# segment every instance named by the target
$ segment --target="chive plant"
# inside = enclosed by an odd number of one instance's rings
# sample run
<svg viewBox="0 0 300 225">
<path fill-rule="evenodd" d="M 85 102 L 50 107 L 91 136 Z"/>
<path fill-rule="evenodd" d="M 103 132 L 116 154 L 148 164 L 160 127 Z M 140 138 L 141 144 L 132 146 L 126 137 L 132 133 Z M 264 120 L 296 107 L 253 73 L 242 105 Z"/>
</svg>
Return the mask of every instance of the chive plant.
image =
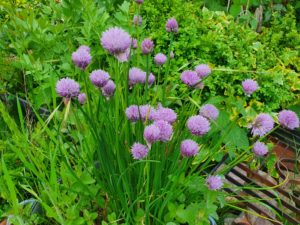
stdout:
<svg viewBox="0 0 300 225">
<path fill-rule="evenodd" d="M 79 150 L 87 155 L 86 167 L 92 166 L 92 173 L 97 181 L 102 184 L 103 191 L 107 196 L 108 206 L 110 210 L 118 213 L 118 217 L 126 224 L 133 224 L 137 222 L 136 216 L 139 211 L 142 215 L 139 222 L 143 224 L 163 224 L 170 204 L 175 202 L 188 189 L 182 182 L 188 182 L 199 177 L 199 186 L 203 187 L 203 200 L 215 196 L 214 201 L 216 201 L 215 193 L 222 189 L 223 181 L 221 174 L 207 174 L 219 152 L 223 151 L 228 129 L 226 121 L 221 126 L 218 122 L 219 110 L 212 104 L 201 105 L 192 103 L 184 98 L 183 105 L 175 110 L 166 106 L 168 96 L 166 79 L 155 82 L 155 76 L 151 73 L 154 42 L 148 38 L 144 39 L 141 44 L 141 49 L 136 50 L 134 39 L 124 30 L 118 27 L 111 27 L 101 35 L 101 45 L 108 53 L 108 68 L 99 68 L 91 72 L 89 83 L 85 77 L 85 89 L 87 93 L 87 104 L 82 104 L 79 109 L 72 112 L 80 119 L 80 114 L 84 114 L 84 120 L 77 120 L 75 126 L 79 133 L 83 122 L 87 127 L 83 136 L 90 137 L 88 144 L 83 140 Z M 198 91 L 201 95 L 205 80 L 211 73 L 211 68 L 205 64 L 200 64 L 193 70 L 182 71 L 180 78 L 192 91 Z M 166 31 L 170 33 L 170 44 L 167 51 L 167 57 L 159 53 L 154 59 L 158 67 L 166 62 L 166 68 L 160 67 L 158 72 L 168 76 L 170 71 L 172 46 L 175 35 L 178 31 L 178 25 L 175 18 L 170 18 L 166 24 Z M 253 136 L 263 136 L 273 129 L 275 123 L 269 114 L 263 114 L 258 116 L 250 126 Z M 78 91 L 78 84 L 73 91 L 75 81 L 62 79 L 57 84 L 57 92 L 69 103 Z M 82 46 L 72 55 L 77 57 L 74 62 L 81 70 L 87 66 L 87 49 Z M 259 150 L 256 142 L 252 151 L 256 154 L 263 150 L 264 154 L 257 154 L 261 156 L 266 155 L 269 149 L 261 142 Z M 248 158 L 242 155 L 227 165 L 222 171 L 227 171 L 232 167 Z M 250 97 L 257 87 L 251 89 L 251 94 L 243 82 L 246 96 Z M 189 99 L 189 93 L 184 93 L 181 97 Z M 75 55 L 84 50 L 83 56 Z M 211 197 L 205 197 L 205 191 Z M 199 218 L 195 216 L 194 220 L 198 222 Z M 82 103 L 81 96 L 78 100 Z"/>
<path fill-rule="evenodd" d="M 107 67 L 95 69 L 89 72 L 92 62 L 91 49 L 87 46 L 80 46 L 72 55 L 72 60 L 78 69 L 79 83 L 69 78 L 60 79 L 56 85 L 56 92 L 63 100 L 53 112 L 45 123 L 39 118 L 44 127 L 33 139 L 37 139 L 45 131 L 51 141 L 50 155 L 45 154 L 45 143 L 36 147 L 38 158 L 31 152 L 33 143 L 26 143 L 27 135 L 18 134 L 16 127 L 11 128 L 15 133 L 15 139 L 25 143 L 24 152 L 17 145 L 9 144 L 15 151 L 32 174 L 39 179 L 35 188 L 46 190 L 42 194 L 47 195 L 48 204 L 39 199 L 48 213 L 60 224 L 66 225 L 59 197 L 61 188 L 58 179 L 59 170 L 68 170 L 80 188 L 82 195 L 92 202 L 101 197 L 105 199 L 105 204 L 97 202 L 98 206 L 105 212 L 97 217 L 105 221 L 108 213 L 115 212 L 121 224 L 165 224 L 173 221 L 191 224 L 207 224 L 210 216 L 217 218 L 217 202 L 221 199 L 224 182 L 223 175 L 239 163 L 258 157 L 265 157 L 269 151 L 267 146 L 262 142 L 266 135 L 274 129 L 275 122 L 289 129 L 299 128 L 299 119 L 294 112 L 287 110 L 280 111 L 278 119 L 266 113 L 259 114 L 248 127 L 252 135 L 251 144 L 246 146 L 234 145 L 236 153 L 229 150 L 236 138 L 232 130 L 243 131 L 230 119 L 219 104 L 219 108 L 213 104 L 201 102 L 201 96 L 206 77 L 213 76 L 211 67 L 203 63 L 192 69 L 184 71 L 177 77 L 189 89 L 176 98 L 183 100 L 178 106 L 167 90 L 168 84 L 164 76 L 169 76 L 173 57 L 172 45 L 179 29 L 175 17 L 166 21 L 166 30 L 170 35 L 170 45 L 165 47 L 166 55 L 158 53 L 154 59 L 159 69 L 158 79 L 152 72 L 152 60 L 154 53 L 154 43 L 149 37 L 140 42 L 139 32 L 135 32 L 135 38 L 120 27 L 111 27 L 101 34 L 100 44 L 107 52 Z M 9 175 L 6 163 L 2 160 L 2 168 L 5 180 L 12 191 L 10 195 L 15 214 L 18 210 L 16 189 Z M 55 132 L 48 129 L 49 122 L 64 105 L 64 116 Z M 249 98 L 258 88 L 257 82 L 247 80 L 242 84 L 245 94 L 245 98 Z M 233 155 L 221 170 L 211 173 L 212 168 L 224 153 Z M 39 161 L 39 157 L 47 158 L 50 172 L 46 174 L 46 166 Z M 140 8 L 143 1 L 135 0 L 139 4 L 136 25 L 141 21 Z M 0 103 L 0 111 L 7 121 L 8 116 Z M 25 186 L 27 191 L 40 198 L 34 191 Z M 181 217 L 171 211 L 177 209 L 181 212 Z M 62 175 L 62 187 L 67 178 Z M 79 82 L 83 91 L 81 93 Z M 141 47 L 136 45 L 141 42 Z"/>
</svg>

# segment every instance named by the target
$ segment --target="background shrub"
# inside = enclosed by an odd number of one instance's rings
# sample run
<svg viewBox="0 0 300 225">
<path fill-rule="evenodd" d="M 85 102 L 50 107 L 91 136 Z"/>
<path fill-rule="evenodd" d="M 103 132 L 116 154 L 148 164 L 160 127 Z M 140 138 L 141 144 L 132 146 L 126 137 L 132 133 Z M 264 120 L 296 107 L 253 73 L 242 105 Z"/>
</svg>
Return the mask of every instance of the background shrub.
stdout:
<svg viewBox="0 0 300 225">
<path fill-rule="evenodd" d="M 297 49 L 299 45 L 300 36 L 296 26 L 295 12 L 292 7 L 287 7 L 287 12 L 283 17 L 280 13 L 275 12 L 270 23 L 270 27 L 264 27 L 261 33 L 256 33 L 250 26 L 235 23 L 233 17 L 222 12 L 213 12 L 201 7 L 201 3 L 188 2 L 181 0 L 176 0 L 171 2 L 165 1 L 154 0 L 146 2 L 142 12 L 143 16 L 147 18 L 147 27 L 151 36 L 156 42 L 156 52 L 165 51 L 169 41 L 163 31 L 164 21 L 168 18 L 173 16 L 179 21 L 180 27 L 178 35 L 175 36 L 174 50 L 175 54 L 174 66 L 171 74 L 168 75 L 168 79 L 178 80 L 180 72 L 184 69 L 182 65 L 191 68 L 200 63 L 209 63 L 217 72 L 214 73 L 214 78 L 208 79 L 207 86 L 204 90 L 206 97 L 218 95 L 235 95 L 239 96 L 243 94 L 240 85 L 241 81 L 250 77 L 256 79 L 261 86 L 260 91 L 254 95 L 255 101 L 267 103 L 261 107 L 267 110 L 275 110 L 297 102 L 299 99 L 300 85 L 299 80 L 299 53 Z M 156 7 L 159 3 L 160 7 Z"/>
</svg>

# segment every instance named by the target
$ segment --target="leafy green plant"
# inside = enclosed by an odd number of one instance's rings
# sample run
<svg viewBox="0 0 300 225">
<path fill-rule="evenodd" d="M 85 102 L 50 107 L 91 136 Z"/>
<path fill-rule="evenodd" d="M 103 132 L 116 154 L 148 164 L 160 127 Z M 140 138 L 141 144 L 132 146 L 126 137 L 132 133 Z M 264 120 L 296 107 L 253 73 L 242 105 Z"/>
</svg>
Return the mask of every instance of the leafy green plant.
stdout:
<svg viewBox="0 0 300 225">
<path fill-rule="evenodd" d="M 3 68 L 8 72 L 3 76 L 1 76 L 2 84 L 1 89 L 14 93 L 19 92 L 24 93 L 24 97 L 28 98 L 38 109 L 41 105 L 56 106 L 52 102 L 52 92 L 51 88 L 60 74 L 67 74 L 72 77 L 71 59 L 68 53 L 70 49 L 74 49 L 78 44 L 99 45 L 98 33 L 104 30 L 106 22 L 109 16 L 103 7 L 100 7 L 92 1 L 69 1 L 57 2 L 53 1 L 49 5 L 39 4 L 35 7 L 30 7 L 22 8 L 17 11 L 13 6 L 9 4 L 3 8 L 9 14 L 9 19 L 2 21 L 3 25 L 1 32 L 3 39 L 1 46 L 3 52 L 4 64 Z M 104 52 L 95 53 L 100 57 L 104 55 Z M 94 27 L 98 28 L 96 33 Z M 12 78 L 14 82 L 10 82 Z"/>
<path fill-rule="evenodd" d="M 235 17 L 237 21 L 251 27 L 251 28 L 255 30 L 260 31 L 263 24 L 268 26 L 274 12 L 282 14 L 286 13 L 291 5 L 298 11 L 300 6 L 296 0 L 289 1 L 277 0 L 263 0 L 265 1 L 257 0 L 244 0 L 210 1 L 205 0 L 203 3 L 204 6 L 213 11 L 224 11 Z"/>
<path fill-rule="evenodd" d="M 175 35 L 173 49 L 175 57 L 171 74 L 168 74 L 167 78 L 173 81 L 178 80 L 180 72 L 188 66 L 192 68 L 200 63 L 209 63 L 215 72 L 213 78 L 210 77 L 206 82 L 207 87 L 203 92 L 206 99 L 212 96 L 221 95 L 227 96 L 232 95 L 243 96 L 240 86 L 241 81 L 247 78 L 254 78 L 261 84 L 261 88 L 254 96 L 254 100 L 264 104 L 260 106 L 268 111 L 284 108 L 299 101 L 299 71 L 298 67 L 299 63 L 299 56 L 297 48 L 299 44 L 300 36 L 296 26 L 295 13 L 292 7 L 287 7 L 287 12 L 283 16 L 278 13 L 274 13 L 270 21 L 271 27 L 263 27 L 261 34 L 257 33 L 250 28 L 242 25 L 234 23 L 234 19 L 223 12 L 213 12 L 206 9 L 199 10 L 201 4 L 177 0 L 172 2 L 161 2 L 153 0 L 145 3 L 145 7 L 143 7 L 142 14 L 147 16 L 147 25 L 149 28 L 150 35 L 156 42 L 156 51 L 162 51 L 168 43 L 167 35 L 163 33 L 163 24 L 161 20 L 172 16 L 181 21 L 181 24 L 178 35 Z M 174 95 L 176 97 L 178 88 L 173 87 Z M 159 8 L 155 7 L 157 4 L 161 4 Z"/>
</svg>

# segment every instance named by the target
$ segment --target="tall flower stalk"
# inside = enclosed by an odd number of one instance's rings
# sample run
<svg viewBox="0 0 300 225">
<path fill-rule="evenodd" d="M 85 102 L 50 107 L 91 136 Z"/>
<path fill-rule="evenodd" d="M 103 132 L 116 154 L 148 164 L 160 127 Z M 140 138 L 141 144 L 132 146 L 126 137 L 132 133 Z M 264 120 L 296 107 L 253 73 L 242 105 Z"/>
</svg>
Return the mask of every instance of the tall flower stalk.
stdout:
<svg viewBox="0 0 300 225">
<path fill-rule="evenodd" d="M 174 33 L 177 33 L 178 31 L 178 26 L 177 21 L 173 18 L 172 18 L 168 20 L 166 24 L 166 31 L 169 32 L 170 32 L 170 42 L 168 50 L 167 59 L 167 65 L 166 72 L 165 76 L 169 76 L 170 69 L 171 65 L 171 60 L 170 55 L 172 51 L 172 46 L 174 38 Z M 162 90 L 163 88 L 162 97 L 162 102 L 165 103 L 166 99 L 166 93 L 167 83 L 167 79 L 164 79 L 163 85 Z"/>
</svg>

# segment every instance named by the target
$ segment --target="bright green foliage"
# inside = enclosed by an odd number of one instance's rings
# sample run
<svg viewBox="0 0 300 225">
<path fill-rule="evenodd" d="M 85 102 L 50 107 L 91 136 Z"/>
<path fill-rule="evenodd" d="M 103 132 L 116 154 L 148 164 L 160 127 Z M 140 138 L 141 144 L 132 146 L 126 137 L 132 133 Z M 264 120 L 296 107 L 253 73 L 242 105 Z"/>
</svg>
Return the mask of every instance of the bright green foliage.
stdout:
<svg viewBox="0 0 300 225">
<path fill-rule="evenodd" d="M 224 12 L 215 12 L 209 11 L 205 8 L 201 9 L 200 4 L 178 0 L 170 2 L 154 0 L 145 3 L 145 7 L 143 7 L 143 14 L 147 19 L 147 23 L 150 31 L 150 35 L 156 42 L 156 52 L 162 52 L 166 53 L 166 47 L 168 43 L 167 35 L 164 31 L 165 22 L 167 18 L 174 17 L 179 21 L 179 33 L 175 36 L 173 48 L 175 54 L 174 65 L 172 73 L 167 75 L 167 78 L 174 81 L 179 80 L 180 73 L 186 69 L 185 65 L 191 68 L 201 63 L 208 63 L 212 68 L 216 70 L 213 77 L 209 77 L 206 82 L 207 87 L 203 91 L 206 97 L 221 95 L 229 96 L 231 95 L 240 96 L 244 94 L 241 87 L 241 83 L 244 79 L 251 78 L 256 79 L 260 86 L 260 90 L 253 95 L 254 99 L 265 104 L 263 108 L 270 110 L 278 109 L 299 101 L 299 95 L 296 93 L 300 90 L 299 75 L 299 53 L 298 49 L 300 41 L 300 35 L 296 27 L 296 22 L 293 8 L 288 7 L 288 11 L 283 17 L 276 13 L 272 16 L 271 26 L 268 28 L 263 28 L 262 33 L 257 33 L 247 26 L 236 24 L 231 16 L 227 16 Z M 155 6 L 160 3 L 160 7 Z M 174 92 L 175 97 L 178 92 Z"/>
<path fill-rule="evenodd" d="M 0 47 L 4 63 L 3 68 L 5 72 L 1 79 L 1 89 L 7 90 L 14 93 L 19 92 L 24 93 L 36 107 L 46 104 L 50 105 L 53 97 L 53 86 L 58 78 L 65 76 L 73 77 L 74 75 L 70 53 L 76 49 L 81 44 L 85 44 L 91 46 L 99 46 L 99 36 L 106 26 L 106 22 L 109 16 L 105 9 L 96 4 L 92 0 L 84 1 L 78 1 L 68 0 L 58 4 L 54 1 L 49 2 L 49 4 L 39 4 L 35 7 L 29 7 L 23 8 L 17 11 L 15 8 L 5 8 L 9 16 L 8 20 L 2 20 L 3 28 L 0 33 L 2 39 Z M 95 59 L 104 55 L 103 49 L 97 48 L 97 51 L 93 52 Z"/>
<path fill-rule="evenodd" d="M 236 21 L 243 24 L 251 26 L 252 29 L 257 30 L 261 30 L 261 25 L 268 26 L 274 12 L 278 13 L 283 14 L 288 10 L 289 6 L 293 6 L 296 11 L 300 11 L 300 3 L 296 0 L 287 1 L 283 0 L 263 0 L 265 1 L 257 0 L 216 0 L 212 1 L 208 0 L 204 0 L 202 5 L 213 11 L 224 11 L 235 17 Z M 299 22 L 299 17 L 297 12 L 297 17 Z"/>
<path fill-rule="evenodd" d="M 206 98 L 220 94 L 227 95 L 229 90 L 235 95 L 243 95 L 240 85 L 242 80 L 251 77 L 257 80 L 261 85 L 260 91 L 254 95 L 255 100 L 265 103 L 264 109 L 271 110 L 287 106 L 299 100 L 299 96 L 294 95 L 300 90 L 299 75 L 299 33 L 296 28 L 295 11 L 290 7 L 286 7 L 287 11 L 283 17 L 278 11 L 271 17 L 270 26 L 266 28 L 259 34 L 247 26 L 236 24 L 233 18 L 222 12 L 211 12 L 204 8 L 202 3 L 189 2 L 181 0 L 169 1 L 152 0 L 146 1 L 142 8 L 145 27 L 149 32 L 149 36 L 155 40 L 156 51 L 167 53 L 168 38 L 164 28 L 166 19 L 174 16 L 179 22 L 179 34 L 175 36 L 173 48 L 175 54 L 175 58 L 171 72 L 167 77 L 175 81 L 179 79 L 179 74 L 184 69 L 183 65 L 190 65 L 190 68 L 200 63 L 209 63 L 213 68 L 221 70 L 215 73 L 214 79 L 208 79 L 206 84 L 209 89 L 204 90 Z M 117 12 L 105 11 L 104 5 L 110 8 L 118 2 L 86 1 L 77 1 L 52 2 L 48 5 L 38 4 L 16 10 L 8 5 L 4 9 L 9 17 L 2 20 L 3 28 L 0 34 L 3 41 L 0 46 L 2 58 L 1 67 L 3 72 L 1 85 L 2 89 L 14 92 L 21 91 L 38 107 L 44 104 L 52 104 L 51 99 L 53 95 L 53 85 L 58 78 L 64 76 L 73 76 L 72 64 L 69 52 L 74 50 L 81 44 L 86 44 L 92 46 L 99 46 L 99 36 L 106 26 L 107 22 L 112 21 L 128 29 L 128 19 L 130 22 L 134 13 L 128 13 L 129 3 L 124 3 Z M 91 53 L 94 57 L 94 63 L 100 65 L 106 64 L 102 48 L 98 48 Z M 248 69 L 257 73 L 247 73 Z"/>
</svg>

